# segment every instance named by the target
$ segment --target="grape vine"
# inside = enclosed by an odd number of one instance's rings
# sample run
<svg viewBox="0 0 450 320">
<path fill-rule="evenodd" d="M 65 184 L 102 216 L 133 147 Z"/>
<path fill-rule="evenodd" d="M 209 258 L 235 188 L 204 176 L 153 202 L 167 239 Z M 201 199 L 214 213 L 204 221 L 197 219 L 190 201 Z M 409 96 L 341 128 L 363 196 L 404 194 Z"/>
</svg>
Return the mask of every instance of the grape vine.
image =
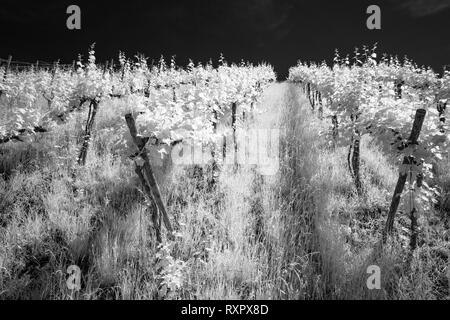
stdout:
<svg viewBox="0 0 450 320">
<path fill-rule="evenodd" d="M 297 66 L 290 68 L 289 81 L 301 84 L 311 103 L 313 109 L 319 104 L 319 116 L 331 119 L 331 129 L 325 133 L 331 144 L 335 146 L 345 146 L 349 148 L 348 161 L 350 172 L 353 177 L 358 194 L 363 197 L 364 191 L 360 176 L 360 140 L 365 135 L 371 135 L 399 165 L 399 183 L 394 193 L 385 232 L 388 235 L 392 230 L 393 220 L 401 194 L 407 212 L 415 219 L 420 208 L 423 213 L 432 206 L 439 192 L 437 188 L 426 183 L 433 177 L 433 167 L 448 150 L 450 139 L 449 128 L 446 118 L 447 104 L 450 98 L 450 74 L 447 70 L 441 77 L 429 68 L 417 66 L 414 62 L 406 58 L 402 61 L 395 57 L 385 55 L 378 60 L 375 47 L 371 49 L 365 47 L 361 50 L 355 49 L 353 57 L 341 57 L 336 50 L 333 66 L 329 67 L 326 63 L 307 63 L 299 62 Z M 406 177 L 409 177 L 409 188 L 405 190 Z M 415 119 L 412 133 L 410 127 Z M 405 196 L 411 193 L 415 196 Z"/>
</svg>

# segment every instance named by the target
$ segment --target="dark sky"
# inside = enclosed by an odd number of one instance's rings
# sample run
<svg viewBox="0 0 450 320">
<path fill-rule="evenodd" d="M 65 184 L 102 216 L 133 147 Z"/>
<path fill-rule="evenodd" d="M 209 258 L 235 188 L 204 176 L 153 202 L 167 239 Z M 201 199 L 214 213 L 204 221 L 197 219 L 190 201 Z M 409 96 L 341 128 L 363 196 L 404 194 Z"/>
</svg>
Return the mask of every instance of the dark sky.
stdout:
<svg viewBox="0 0 450 320">
<path fill-rule="evenodd" d="M 450 64 L 450 0 L 387 0 L 379 1 L 353 0 L 314 0 L 310 1 L 292 0 L 192 0 L 188 1 L 128 0 L 116 4 L 111 1 L 86 1 L 70 0 L 40 1 L 0 0 L 0 57 L 5 58 L 10 54 L 17 60 L 33 62 L 37 60 L 52 61 L 59 59 L 64 63 L 71 63 L 79 53 L 86 54 L 90 45 L 95 41 L 98 61 L 117 57 L 120 50 L 131 56 L 139 52 L 156 61 L 162 54 L 168 57 L 176 55 L 178 64 L 184 65 L 189 57 L 196 61 L 216 60 L 222 52 L 228 61 L 238 62 L 242 59 L 253 62 L 265 61 L 273 64 L 281 79 L 286 76 L 289 67 L 295 64 L 298 59 L 319 61 L 332 59 L 335 47 L 344 53 L 352 53 L 354 46 L 370 45 L 378 41 L 379 53 L 386 52 L 402 56 L 406 54 L 420 64 L 430 65 L 437 71 L 441 71 L 443 65 Z M 72 32 L 66 28 L 66 8 L 73 3 L 79 5 L 82 13 L 82 30 Z M 381 6 L 382 29 L 373 31 L 366 29 L 366 9 L 371 3 Z"/>
</svg>

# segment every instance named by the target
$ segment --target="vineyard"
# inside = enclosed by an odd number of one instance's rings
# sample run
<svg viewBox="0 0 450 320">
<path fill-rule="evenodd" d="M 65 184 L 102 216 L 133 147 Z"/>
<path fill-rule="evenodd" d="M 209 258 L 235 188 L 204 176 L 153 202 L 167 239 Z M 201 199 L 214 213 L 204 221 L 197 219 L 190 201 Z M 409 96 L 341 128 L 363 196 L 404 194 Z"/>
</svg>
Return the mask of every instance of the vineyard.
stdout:
<svg viewBox="0 0 450 320">
<path fill-rule="evenodd" d="M 408 59 L 385 56 L 378 58 L 374 49 L 355 50 L 352 58 L 335 54 L 334 64 L 301 62 L 291 68 L 286 82 L 278 83 L 271 65 L 228 64 L 222 56 L 217 63 L 177 65 L 174 59 L 151 64 L 141 55 L 131 59 L 120 53 L 118 62 L 97 63 L 93 46 L 85 62 L 81 57 L 71 65 L 14 62 L 11 57 L 0 62 L 0 299 L 252 299 L 449 299 L 450 171 L 448 104 L 450 97 L 450 71 L 439 74 Z M 266 174 L 259 168 L 262 150 L 255 150 L 254 141 L 276 153 L 277 171 Z M 381 266 L 383 289 L 371 291 L 365 286 L 368 265 Z M 68 266 L 78 266 L 81 273 L 81 290 L 69 290 L 66 284 Z M 199 159 L 190 145 L 209 152 L 207 161 L 176 163 L 175 158 Z M 279 133 L 275 141 L 248 140 L 254 132 Z"/>
<path fill-rule="evenodd" d="M 440 191 L 437 186 L 429 185 L 426 180 L 433 178 L 433 166 L 443 159 L 443 152 L 447 158 L 450 139 L 448 122 L 446 123 L 445 113 L 450 96 L 450 72 L 446 71 L 442 79 L 429 68 L 419 67 L 407 59 L 402 63 L 395 57 L 384 56 L 379 63 L 374 49 L 363 48 L 362 53 L 356 49 L 352 62 L 348 57 L 342 59 L 337 52 L 332 69 L 324 64 L 300 64 L 290 70 L 289 80 L 301 84 L 314 109 L 317 104 L 319 117 L 330 118 L 331 129 L 328 138 L 334 146 L 348 146 L 348 168 L 354 180 L 356 190 L 361 197 L 365 192 L 361 181 L 360 168 L 360 143 L 363 136 L 370 134 L 399 167 L 399 177 L 393 195 L 383 235 L 383 243 L 392 231 L 396 212 L 402 199 L 410 218 L 411 238 L 409 243 L 413 252 L 417 245 L 418 212 L 429 212 L 435 203 Z M 404 187 L 408 181 L 408 188 Z"/>
</svg>

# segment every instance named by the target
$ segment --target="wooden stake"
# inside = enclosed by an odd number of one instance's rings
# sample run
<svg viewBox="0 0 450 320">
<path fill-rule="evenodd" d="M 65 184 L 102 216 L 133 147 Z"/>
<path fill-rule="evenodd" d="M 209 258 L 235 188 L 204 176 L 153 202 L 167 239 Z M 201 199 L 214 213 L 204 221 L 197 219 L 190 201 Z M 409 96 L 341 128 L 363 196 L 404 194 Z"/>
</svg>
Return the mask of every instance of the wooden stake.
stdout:
<svg viewBox="0 0 450 320">
<path fill-rule="evenodd" d="M 103 71 L 103 76 L 105 76 L 105 75 L 108 70 L 109 65 L 109 61 L 108 60 L 104 66 Z"/>
<path fill-rule="evenodd" d="M 71 76 L 73 76 L 73 74 L 75 71 L 76 62 L 73 60 L 72 65 L 71 72 Z"/>
<path fill-rule="evenodd" d="M 409 173 L 405 171 L 401 171 L 395 188 L 391 203 L 390 208 L 387 219 L 385 228 L 383 232 L 383 243 L 386 243 L 388 234 L 389 235 L 392 233 L 395 215 L 398 208 L 403 190 Z M 426 113 L 426 109 L 418 109 L 416 112 L 411 133 L 408 141 L 408 145 L 418 144 L 418 139 L 425 117 Z M 405 156 L 403 161 L 403 165 L 411 165 L 414 159 L 413 157 L 409 156 Z"/>
<path fill-rule="evenodd" d="M 161 235 L 161 229 L 160 216 L 158 216 L 158 210 L 154 202 L 152 202 L 153 206 L 151 209 L 152 209 L 152 222 L 155 229 L 157 243 L 161 243 L 162 242 Z M 149 199 L 153 199 L 152 197 L 152 193 L 150 188 L 146 182 L 142 167 L 137 165 L 135 167 L 135 171 L 138 176 L 141 183 L 144 189 L 144 191 L 149 198 Z"/>
<path fill-rule="evenodd" d="M 3 80 L 6 80 L 6 77 L 9 71 L 11 62 L 12 62 L 12 55 L 9 55 L 5 71 L 3 78 Z"/>
<path fill-rule="evenodd" d="M 140 157 L 143 161 L 142 169 L 151 194 L 150 194 L 152 198 L 156 204 L 163 219 L 166 228 L 169 234 L 169 239 L 173 239 L 173 231 L 160 191 L 159 187 L 155 178 L 151 164 L 147 153 L 146 144 L 149 138 L 144 138 L 137 134 L 134 116 L 130 113 L 125 115 L 125 119 L 131 136 L 134 142 L 138 149 L 138 153 Z M 143 189 L 146 189 L 145 184 Z"/>
<path fill-rule="evenodd" d="M 90 105 L 89 106 L 89 110 L 88 117 L 86 122 L 85 133 L 83 140 L 83 142 L 79 155 L 78 160 L 78 164 L 84 166 L 86 162 L 86 159 L 93 128 L 98 108 L 98 102 L 94 100 L 92 100 Z"/>
<path fill-rule="evenodd" d="M 238 149 L 236 133 L 236 121 L 237 105 L 235 101 L 232 105 L 231 111 L 232 111 L 231 117 L 232 125 L 233 136 L 234 150 L 234 165 L 237 166 Z"/>
</svg>

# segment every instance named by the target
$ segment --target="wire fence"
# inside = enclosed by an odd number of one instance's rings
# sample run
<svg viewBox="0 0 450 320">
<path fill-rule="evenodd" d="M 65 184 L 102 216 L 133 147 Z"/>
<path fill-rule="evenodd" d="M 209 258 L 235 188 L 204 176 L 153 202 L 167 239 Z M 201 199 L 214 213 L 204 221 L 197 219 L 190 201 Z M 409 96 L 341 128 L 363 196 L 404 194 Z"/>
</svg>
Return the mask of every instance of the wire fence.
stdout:
<svg viewBox="0 0 450 320">
<path fill-rule="evenodd" d="M 7 71 L 14 71 L 21 72 L 19 71 L 38 70 L 49 70 L 56 69 L 71 70 L 75 70 L 77 66 L 76 62 L 74 59 L 71 64 L 61 64 L 59 61 L 51 62 L 41 60 L 37 60 L 34 62 L 30 62 L 15 60 L 12 59 L 12 56 L 9 56 L 8 59 L 0 58 L 0 68 Z M 98 66 L 108 68 L 114 69 L 115 66 L 113 58 L 112 60 L 105 63 L 101 63 L 97 64 Z"/>
<path fill-rule="evenodd" d="M 0 58 L 0 68 L 6 69 L 8 71 L 25 71 L 33 69 L 34 70 L 50 70 L 55 68 L 66 69 L 70 69 L 75 67 L 75 61 L 71 64 L 62 64 L 57 61 L 51 63 L 46 61 L 38 60 L 34 62 L 30 62 L 15 60 L 12 59 L 12 56 L 9 56 L 8 59 Z"/>
</svg>

